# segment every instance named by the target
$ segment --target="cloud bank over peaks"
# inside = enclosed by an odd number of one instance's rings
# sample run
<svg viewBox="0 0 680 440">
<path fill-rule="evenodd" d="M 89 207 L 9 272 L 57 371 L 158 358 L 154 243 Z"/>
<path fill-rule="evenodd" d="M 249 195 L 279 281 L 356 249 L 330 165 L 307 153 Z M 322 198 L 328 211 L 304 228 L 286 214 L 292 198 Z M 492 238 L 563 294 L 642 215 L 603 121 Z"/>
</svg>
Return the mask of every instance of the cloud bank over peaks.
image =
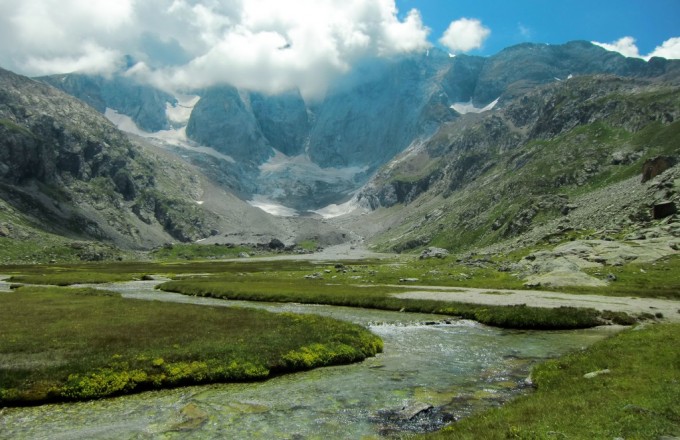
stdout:
<svg viewBox="0 0 680 440">
<path fill-rule="evenodd" d="M 387 57 L 429 48 L 429 28 L 424 25 L 420 13 L 415 9 L 400 15 L 393 0 L 44 0 L 3 0 L 0 4 L 0 65 L 30 75 L 74 72 L 111 73 L 123 67 L 126 54 L 140 63 L 127 73 L 168 89 L 196 88 L 223 82 L 270 93 L 298 86 L 309 95 L 322 92 L 329 81 L 346 72 L 358 61 L 367 57 Z"/>
<path fill-rule="evenodd" d="M 647 60 L 653 57 L 660 57 L 670 59 L 680 59 L 680 37 L 671 38 L 663 42 L 661 46 L 657 46 L 652 52 L 647 55 L 641 55 L 637 46 L 635 38 L 630 36 L 626 36 L 612 43 L 593 42 L 593 44 L 600 46 L 607 50 L 617 52 L 627 57 L 641 58 Z"/>
</svg>

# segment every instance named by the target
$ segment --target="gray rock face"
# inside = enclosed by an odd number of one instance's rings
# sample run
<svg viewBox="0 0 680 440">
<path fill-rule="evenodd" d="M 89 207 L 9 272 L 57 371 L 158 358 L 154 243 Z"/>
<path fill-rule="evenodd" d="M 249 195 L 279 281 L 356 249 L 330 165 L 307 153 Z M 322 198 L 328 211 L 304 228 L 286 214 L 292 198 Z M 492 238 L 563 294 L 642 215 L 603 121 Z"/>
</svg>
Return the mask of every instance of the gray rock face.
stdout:
<svg viewBox="0 0 680 440">
<path fill-rule="evenodd" d="M 429 247 L 423 250 L 419 258 L 424 259 L 435 258 L 442 259 L 446 258 L 449 254 L 448 250 L 441 248 L 433 247 Z"/>
<path fill-rule="evenodd" d="M 508 99 L 522 95 L 537 85 L 555 82 L 556 79 L 565 80 L 571 75 L 604 74 L 611 74 L 628 77 L 649 77 L 663 75 L 669 66 L 662 60 L 648 62 L 635 58 L 627 58 L 618 53 L 607 51 L 586 41 L 574 41 L 561 45 L 554 45 L 527 43 L 510 47 L 487 59 L 477 78 L 473 102 L 484 103 L 503 95 Z"/>
<path fill-rule="evenodd" d="M 275 149 L 291 157 L 303 153 L 306 139 L 309 133 L 310 125 L 306 104 L 297 90 L 274 96 L 269 96 L 256 93 L 250 94 L 250 100 L 253 112 L 262 134 Z"/>
<path fill-rule="evenodd" d="M 236 88 L 229 86 L 219 86 L 205 91 L 193 110 L 186 129 L 187 137 L 203 145 L 208 146 L 239 161 L 246 161 L 262 163 L 273 154 L 272 147 L 260 129 L 258 122 L 254 114 L 247 95 L 239 92 Z"/>
<path fill-rule="evenodd" d="M 149 132 L 154 132 L 171 128 L 166 116 L 166 103 L 174 104 L 176 100 L 173 96 L 149 86 L 139 84 L 128 78 L 120 76 L 114 76 L 110 79 L 98 76 L 79 74 L 45 76 L 39 79 L 87 103 L 101 113 L 104 113 L 107 107 L 128 116 L 142 129 Z"/>
<path fill-rule="evenodd" d="M 172 165 L 156 157 L 151 157 L 115 128 L 107 119 L 85 104 L 46 84 L 0 69 L 0 197 L 19 211 L 31 215 L 31 222 L 51 231 L 89 238 L 111 240 L 123 246 L 136 247 L 152 246 L 171 237 L 183 241 L 195 240 L 210 235 L 213 221 L 209 214 L 201 211 L 192 201 L 190 180 L 179 173 L 173 174 Z M 177 187 L 171 188 L 173 179 Z"/>
<path fill-rule="evenodd" d="M 315 123 L 310 133 L 309 154 L 313 161 L 325 167 L 364 166 L 374 169 L 383 164 L 410 145 L 415 138 L 430 136 L 442 122 L 454 119 L 457 115 L 449 109 L 449 99 L 437 77 L 450 68 L 448 60 L 441 57 L 441 53 L 436 52 L 436 56 L 415 55 L 396 60 L 373 62 L 363 66 L 330 91 L 327 97 L 315 110 Z"/>
</svg>

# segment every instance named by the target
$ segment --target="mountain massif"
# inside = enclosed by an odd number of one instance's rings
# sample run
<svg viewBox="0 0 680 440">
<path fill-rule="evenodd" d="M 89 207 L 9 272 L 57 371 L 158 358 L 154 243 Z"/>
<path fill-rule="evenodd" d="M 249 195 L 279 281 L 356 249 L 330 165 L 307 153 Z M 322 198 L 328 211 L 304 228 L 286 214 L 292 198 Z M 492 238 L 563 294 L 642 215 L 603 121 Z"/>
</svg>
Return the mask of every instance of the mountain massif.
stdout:
<svg viewBox="0 0 680 440">
<path fill-rule="evenodd" d="M 324 96 L 303 97 L 296 89 L 273 96 L 224 85 L 172 94 L 139 83 L 124 73 L 107 78 L 78 74 L 56 75 L 32 80 L 0 70 L 0 176 L 4 223 L 1 232 L 8 237 L 25 227 L 79 240 L 103 240 L 125 248 L 148 248 L 170 241 L 265 241 L 278 237 L 288 244 L 308 238 L 327 244 L 364 236 L 379 248 L 401 251 L 432 245 L 461 250 L 520 239 L 529 244 L 557 233 L 615 229 L 624 232 L 655 217 L 652 208 L 662 202 L 677 206 L 678 180 L 641 184 L 642 167 L 651 160 L 663 161 L 667 176 L 674 175 L 680 147 L 680 62 L 656 58 L 647 61 L 624 57 L 583 41 L 560 45 L 522 44 L 488 57 L 450 56 L 437 50 L 390 59 L 367 60 L 329 87 Z M 270 212 L 294 217 L 273 217 L 245 202 Z M 121 134 L 109 120 L 134 135 Z M 328 217 L 345 214 L 325 221 L 311 209 Z"/>
<path fill-rule="evenodd" d="M 462 55 L 454 57 L 437 50 L 395 58 L 367 60 L 329 87 L 325 96 L 304 99 L 297 90 L 271 96 L 223 85 L 188 92 L 199 98 L 189 110 L 185 121 L 172 120 L 168 111 L 180 105 L 177 99 L 160 91 L 134 84 L 125 75 L 106 79 L 81 75 L 60 75 L 41 79 L 89 103 L 102 112 L 107 108 L 128 116 L 145 132 L 157 132 L 173 127 L 185 141 L 208 147 L 233 160 L 200 157 L 194 160 L 229 188 L 249 198 L 257 195 L 301 211 L 317 209 L 346 200 L 381 167 L 409 146 L 429 139 L 443 123 L 455 120 L 463 113 L 479 110 L 493 103 L 502 106 L 538 86 L 581 75 L 602 74 L 641 78 L 663 78 L 678 72 L 677 62 L 656 58 L 649 61 L 624 57 L 586 42 L 574 42 L 562 45 L 525 44 L 509 48 L 489 58 Z"/>
</svg>

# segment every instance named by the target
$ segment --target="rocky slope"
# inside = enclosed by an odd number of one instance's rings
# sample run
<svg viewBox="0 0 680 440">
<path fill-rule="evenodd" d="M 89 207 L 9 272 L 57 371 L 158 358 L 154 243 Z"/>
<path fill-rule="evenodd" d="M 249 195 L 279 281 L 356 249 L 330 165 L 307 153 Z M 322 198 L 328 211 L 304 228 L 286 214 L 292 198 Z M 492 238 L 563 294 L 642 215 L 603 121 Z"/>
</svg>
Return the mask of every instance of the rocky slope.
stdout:
<svg viewBox="0 0 680 440">
<path fill-rule="evenodd" d="M 502 108 L 480 114 L 469 114 L 443 126 L 428 142 L 403 154 L 383 169 L 358 195 L 358 202 L 375 211 L 370 216 L 396 218 L 376 233 L 378 246 L 400 251 L 432 244 L 454 250 L 464 250 L 510 241 L 508 249 L 532 245 L 547 240 L 561 240 L 573 236 L 586 236 L 598 230 L 625 232 L 641 228 L 656 215 L 651 211 L 655 204 L 671 202 L 671 212 L 678 204 L 680 191 L 677 180 L 659 184 L 657 179 L 642 183 L 641 177 L 645 161 L 658 157 L 666 158 L 670 166 L 680 157 L 680 75 L 666 75 L 655 79 L 628 79 L 616 76 L 582 76 L 542 87 L 507 102 Z M 675 175 L 672 167 L 666 175 Z"/>
<path fill-rule="evenodd" d="M 133 143 L 102 116 L 83 103 L 51 87 L 4 70 L 0 70 L 0 195 L 7 209 L 23 215 L 21 224 L 74 238 L 107 241 L 129 248 L 144 248 L 168 241 L 189 241 L 209 236 L 214 229 L 217 221 L 214 215 L 199 208 L 195 202 L 199 185 L 198 178 L 181 164 L 170 162 Z"/>
</svg>

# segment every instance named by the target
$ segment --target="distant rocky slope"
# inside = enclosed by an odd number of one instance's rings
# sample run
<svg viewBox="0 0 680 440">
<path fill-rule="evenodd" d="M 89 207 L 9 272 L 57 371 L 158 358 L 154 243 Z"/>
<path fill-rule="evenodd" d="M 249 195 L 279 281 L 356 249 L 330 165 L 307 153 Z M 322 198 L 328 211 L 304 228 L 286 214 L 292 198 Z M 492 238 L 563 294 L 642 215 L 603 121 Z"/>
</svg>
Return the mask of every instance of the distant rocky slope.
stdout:
<svg viewBox="0 0 680 440">
<path fill-rule="evenodd" d="M 381 223 L 369 217 L 384 218 L 381 229 L 370 231 L 379 247 L 400 251 L 432 245 L 460 251 L 511 242 L 505 250 L 576 237 L 598 237 L 621 238 L 649 226 L 649 221 L 671 215 L 680 207 L 680 182 L 677 164 L 680 160 L 680 75 L 668 72 L 656 78 L 627 78 L 609 75 L 582 76 L 540 87 L 506 102 L 502 108 L 479 114 L 468 114 L 444 125 L 427 143 L 407 151 L 383 168 L 357 196 L 358 202 L 374 211 L 359 223 Z M 660 175 L 643 183 L 642 174 L 646 165 L 650 176 Z"/>
<path fill-rule="evenodd" d="M 656 58 L 649 61 L 627 58 L 589 43 L 576 41 L 562 45 L 524 44 L 512 47 L 488 58 L 461 55 L 452 57 L 438 50 L 387 59 L 367 60 L 331 86 L 324 97 L 304 100 L 296 89 L 273 97 L 224 85 L 189 92 L 201 96 L 185 122 L 186 141 L 211 148 L 233 160 L 201 157 L 194 152 L 187 153 L 217 181 L 248 198 L 259 195 L 302 211 L 346 200 L 381 167 L 408 147 L 428 140 L 442 124 L 458 119 L 462 113 L 479 110 L 495 102 L 499 108 L 539 86 L 582 75 L 609 74 L 634 78 L 661 78 L 674 75 L 680 68 L 680 62 Z M 121 76 L 108 79 L 78 75 L 59 75 L 41 79 L 91 104 L 100 111 L 109 108 L 128 116 L 142 129 L 152 132 L 168 128 L 183 129 L 169 117 L 167 109 L 177 105 L 176 98 Z"/>
<path fill-rule="evenodd" d="M 0 69 L 0 197 L 6 210 L 11 210 L 19 221 L 3 223 L 6 231 L 33 227 L 74 238 L 106 241 L 128 248 L 145 248 L 169 241 L 191 241 L 209 236 L 215 228 L 217 218 L 196 205 L 199 182 L 194 173 L 188 172 L 186 166 L 171 162 L 134 144 L 101 115 L 85 104 L 47 85 Z"/>
</svg>

